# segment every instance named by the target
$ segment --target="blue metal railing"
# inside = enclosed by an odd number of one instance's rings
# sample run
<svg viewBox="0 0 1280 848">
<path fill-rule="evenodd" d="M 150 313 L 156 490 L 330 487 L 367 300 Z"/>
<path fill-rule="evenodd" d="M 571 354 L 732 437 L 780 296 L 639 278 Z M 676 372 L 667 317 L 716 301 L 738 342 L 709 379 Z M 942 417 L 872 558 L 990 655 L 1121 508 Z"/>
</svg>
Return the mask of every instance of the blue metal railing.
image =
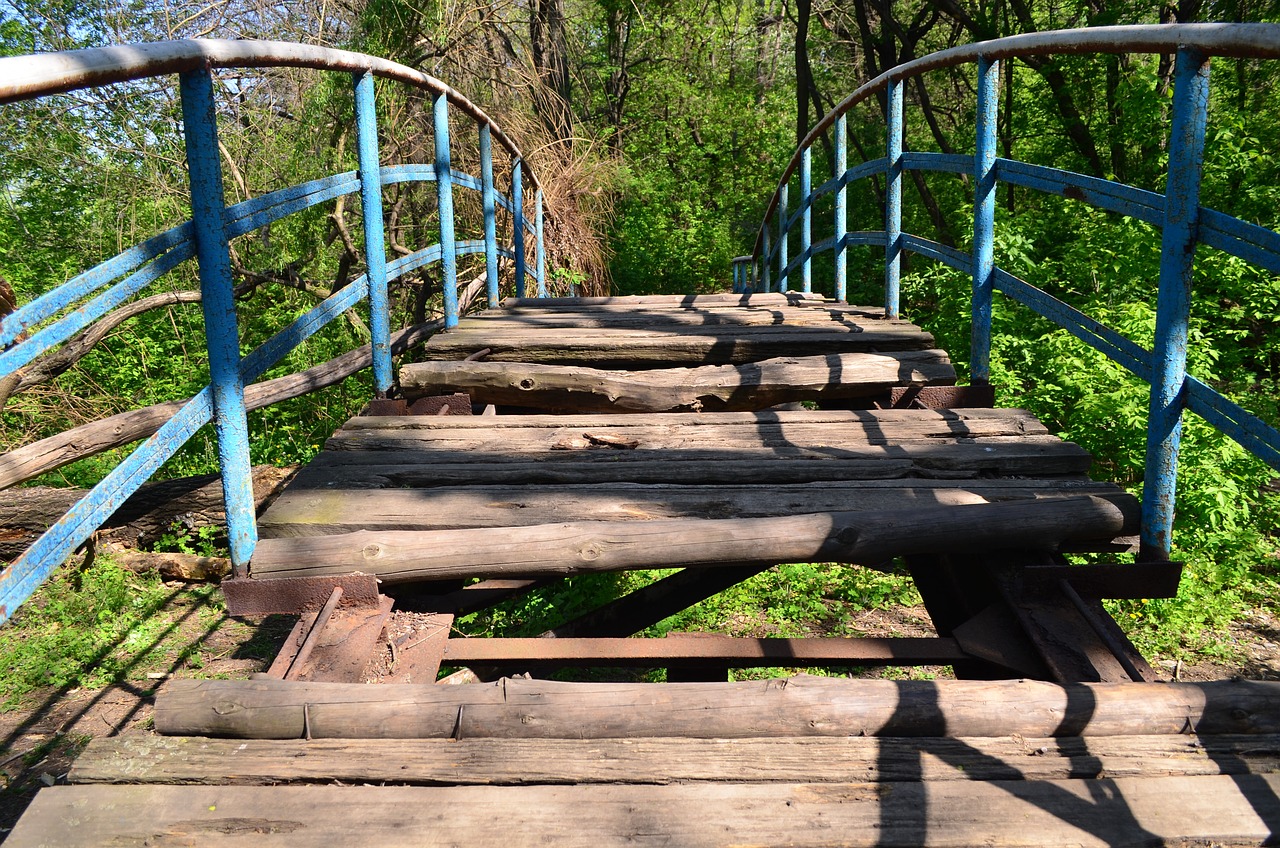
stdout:
<svg viewBox="0 0 1280 848">
<path fill-rule="evenodd" d="M 523 297 L 526 285 L 525 234 L 532 231 L 535 241 L 535 279 L 539 296 L 545 296 L 542 191 L 519 150 L 482 110 L 439 80 L 394 63 L 361 54 L 281 42 L 196 40 L 98 49 L 0 59 L 0 104 L 84 88 L 178 73 L 191 193 L 191 220 L 103 262 L 0 319 L 0 378 L 11 374 L 124 303 L 185 260 L 197 258 L 211 376 L 208 384 L 0 574 L 0 623 L 4 623 L 50 574 L 206 423 L 215 423 L 234 575 L 244 577 L 256 540 L 244 388 L 278 360 L 342 313 L 368 298 L 375 393 L 384 398 L 392 386 L 388 283 L 426 265 L 439 262 L 443 270 L 445 328 L 458 324 L 457 262 L 459 255 L 485 254 L 488 304 L 498 305 L 498 257 L 514 261 L 516 294 Z M 353 74 L 359 171 L 336 174 L 224 208 L 212 69 L 296 66 Z M 361 194 L 366 272 L 292 323 L 242 358 L 229 253 L 229 240 L 299 211 L 356 191 Z M 398 81 L 431 93 L 435 151 L 433 164 L 380 165 L 374 76 Z M 435 182 L 440 242 L 388 263 L 383 229 L 382 186 L 406 182 Z M 470 116 L 479 127 L 480 178 L 452 169 L 448 120 L 451 106 Z M 458 241 L 455 234 L 453 189 L 456 184 L 482 194 L 484 239 Z M 502 196 L 494 187 L 492 149 L 495 138 L 512 158 L 512 197 Z M 497 241 L 496 209 L 511 212 L 512 248 Z M 523 183 L 527 177 L 536 189 L 533 222 L 524 214 Z"/>
<path fill-rule="evenodd" d="M 1274 273 L 1280 272 L 1280 234 L 1199 205 L 1211 56 L 1280 58 L 1280 24 L 1204 24 L 1105 27 L 1015 36 L 934 53 L 894 68 L 856 90 L 809 132 L 792 157 L 767 208 L 751 256 L 733 259 L 735 290 L 773 290 L 786 291 L 792 274 L 798 269 L 808 292 L 813 255 L 834 251 L 834 293 L 844 301 L 847 284 L 846 248 L 851 245 L 884 246 L 884 302 L 886 317 L 899 316 L 900 253 L 906 249 L 972 275 L 970 375 L 974 383 L 989 382 L 993 293 L 998 290 L 1058 325 L 1151 384 L 1143 494 L 1142 558 L 1169 557 L 1182 411 L 1189 408 L 1271 466 L 1280 469 L 1280 432 L 1186 372 L 1187 340 L 1194 250 L 1202 242 Z M 1167 186 L 1165 195 L 1063 170 L 997 157 L 996 124 L 1000 59 L 1056 53 L 1176 53 Z M 1080 200 L 1161 227 L 1162 237 L 1155 343 L 1151 352 L 1043 291 L 996 267 L 994 260 L 995 189 L 999 181 Z M 904 81 L 930 70 L 972 63 L 978 65 L 974 156 L 903 152 L 902 88 Z M 972 253 L 965 253 L 901 230 L 901 176 L 907 170 L 969 174 L 975 187 Z M 847 113 L 857 104 L 883 92 L 886 111 L 886 157 L 846 167 Z M 886 179 L 884 230 L 847 233 L 844 191 L 851 181 L 874 176 Z M 809 175 L 812 144 L 834 127 L 836 176 L 814 190 Z M 812 245 L 810 211 L 818 197 L 834 193 L 834 232 L 831 238 Z M 789 258 L 789 232 L 800 222 L 801 252 Z M 790 211 L 789 184 L 799 171 L 799 211 Z"/>
</svg>

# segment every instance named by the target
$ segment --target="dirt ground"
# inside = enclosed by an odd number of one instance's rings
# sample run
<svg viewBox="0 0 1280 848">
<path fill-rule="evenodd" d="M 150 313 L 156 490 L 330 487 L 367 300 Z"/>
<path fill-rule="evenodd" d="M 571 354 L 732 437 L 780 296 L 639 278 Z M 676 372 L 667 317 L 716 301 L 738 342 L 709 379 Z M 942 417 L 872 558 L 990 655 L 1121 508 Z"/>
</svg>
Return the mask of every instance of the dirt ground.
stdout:
<svg viewBox="0 0 1280 848">
<path fill-rule="evenodd" d="M 176 667 L 170 672 L 149 672 L 102 689 L 50 689 L 33 694 L 21 708 L 0 714 L 0 841 L 8 833 L 40 787 L 63 783 L 76 757 L 93 737 L 151 733 L 154 692 L 168 677 L 243 678 L 266 668 L 293 624 L 290 617 L 272 616 L 257 621 L 224 618 L 213 628 L 197 628 L 191 635 L 208 658 L 200 669 Z M 1280 621 L 1266 610 L 1257 610 L 1232 628 L 1227 637 L 1237 661 L 1208 658 L 1188 663 L 1156 660 L 1154 664 L 1167 680 L 1200 681 L 1237 677 L 1280 680 Z M 851 629 L 868 636 L 929 636 L 934 632 L 923 606 L 858 611 L 849 623 Z M 870 672 L 878 676 L 945 677 L 951 673 L 945 666 L 910 670 L 894 669 Z"/>
</svg>

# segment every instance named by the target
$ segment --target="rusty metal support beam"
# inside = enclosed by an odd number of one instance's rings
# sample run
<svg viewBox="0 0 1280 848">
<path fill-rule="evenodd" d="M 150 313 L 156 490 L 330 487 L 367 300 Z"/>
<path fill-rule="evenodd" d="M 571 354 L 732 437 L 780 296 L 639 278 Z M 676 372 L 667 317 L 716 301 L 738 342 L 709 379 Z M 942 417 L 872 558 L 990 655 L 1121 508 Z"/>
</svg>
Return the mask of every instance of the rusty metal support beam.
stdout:
<svg viewBox="0 0 1280 848">
<path fill-rule="evenodd" d="M 673 634 L 660 639 L 614 638 L 488 638 L 452 639 L 445 645 L 444 664 L 503 663 L 513 662 L 575 666 L 644 667 L 798 667 L 833 666 L 945 665 L 970 658 L 953 638 L 876 638 L 854 639 L 830 638 L 739 638 L 713 634 Z"/>
</svg>

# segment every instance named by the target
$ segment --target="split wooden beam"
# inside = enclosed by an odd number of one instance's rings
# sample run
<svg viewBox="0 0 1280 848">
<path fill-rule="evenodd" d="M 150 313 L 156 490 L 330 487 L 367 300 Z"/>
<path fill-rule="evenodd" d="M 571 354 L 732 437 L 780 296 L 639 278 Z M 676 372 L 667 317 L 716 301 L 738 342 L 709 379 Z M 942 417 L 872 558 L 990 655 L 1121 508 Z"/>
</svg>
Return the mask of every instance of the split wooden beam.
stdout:
<svg viewBox="0 0 1280 848">
<path fill-rule="evenodd" d="M 326 450 L 453 450 L 520 453 L 548 451 L 690 449 L 829 449 L 853 446 L 916 443 L 939 444 L 1012 441 L 1061 441 L 1032 417 L 985 417 L 962 421 L 931 417 L 888 424 L 878 421 L 842 423 L 728 423 L 717 426 L 689 426 L 679 423 L 648 424 L 638 415 L 631 426 L 502 427 L 453 429 L 439 428 L 381 428 L 362 426 L 341 428 L 325 443 Z"/>
<path fill-rule="evenodd" d="M 1136 777 L 1265 774 L 1280 772 L 1280 736 L 1252 735 L 1217 736 L 1165 735 L 1094 737 L 976 737 L 972 738 L 794 737 L 729 739 L 653 738 L 615 739 L 360 739 L 252 740 L 159 736 L 150 734 L 95 738 L 75 760 L 67 780 L 77 784 L 229 784 L 260 785 L 337 781 L 356 783 L 491 785 L 620 783 L 667 784 L 692 781 L 834 783 L 856 781 L 897 783 L 918 781 L 1088 779 Z"/>
<path fill-rule="evenodd" d="M 689 295 L 656 295 L 531 298 L 506 297 L 499 303 L 502 309 L 534 308 L 540 311 L 549 310 L 618 309 L 627 310 L 639 307 L 651 307 L 675 309 L 694 309 L 706 307 L 745 307 L 763 305 L 776 306 L 835 303 L 821 294 L 798 292 L 775 292 L 742 294 L 720 293 Z"/>
<path fill-rule="evenodd" d="M 371 532 L 260 540 L 250 565 L 254 577 L 318 576 L 362 571 L 388 583 L 484 576 L 532 576 L 665 567 L 788 562 L 878 563 L 896 556 L 945 550 L 958 546 L 1051 549 L 1068 540 L 1107 539 L 1133 531 L 1139 518 L 1129 501 L 1116 503 L 1099 497 L 922 508 L 914 510 L 820 513 L 794 516 L 720 520 L 678 519 L 635 522 L 575 522 L 525 527 L 511 539 L 483 529 Z"/>
<path fill-rule="evenodd" d="M 1031 412 L 1014 408 L 904 409 L 835 409 L 795 410 L 779 409 L 710 413 L 691 415 L 683 413 L 650 413 L 641 418 L 630 414 L 506 414 L 499 416 L 420 416 L 416 415 L 354 416 L 341 427 L 347 431 L 364 429 L 430 431 L 501 430 L 632 428 L 637 427 L 677 428 L 691 433 L 696 428 L 714 428 L 742 426 L 789 429 L 794 425 L 823 425 L 857 437 L 873 438 L 879 433 L 914 432 L 922 428 L 925 432 L 963 434 L 972 428 L 1005 427 L 1032 434 L 1049 432 Z"/>
<path fill-rule="evenodd" d="M 810 400 L 870 397 L 886 393 L 896 385 L 949 385 L 955 383 L 955 372 L 946 353 L 938 349 L 878 353 L 831 353 L 827 355 L 771 358 L 744 364 L 707 365 L 690 368 L 656 368 L 645 371 L 613 371 L 573 366 L 489 361 L 432 361 L 403 366 L 399 376 L 407 396 L 467 392 L 475 402 L 575 411 L 636 412 L 758 410 L 784 403 Z M 538 356 L 535 361 L 555 361 L 555 357 Z"/>
<path fill-rule="evenodd" d="M 298 474 L 294 484 L 299 488 L 416 488 L 469 483 L 478 485 L 636 483 L 669 483 L 674 480 L 694 480 L 707 484 L 792 484 L 824 481 L 905 480 L 934 479 L 968 480 L 1004 476 L 1050 477 L 1086 474 L 1093 457 L 1074 444 L 1049 442 L 1016 443 L 990 444 L 865 446 L 846 449 L 783 452 L 778 450 L 610 451 L 551 452 L 535 456 L 496 454 L 429 455 L 414 451 L 324 452 Z"/>
<path fill-rule="evenodd" d="M 1033 737 L 1280 733 L 1280 683 L 1254 681 L 1166 684 L 1059 684 L 1026 680 L 980 681 L 955 680 L 913 681 L 798 676 L 784 679 L 705 684 L 573 683 L 515 678 L 456 687 L 388 684 L 295 683 L 275 680 L 171 680 L 163 687 L 156 700 L 155 727 L 162 734 L 300 740 L 309 728 L 312 738 L 621 738 L 644 737 L 739 738 L 791 736 L 1014 736 Z"/>
<path fill-rule="evenodd" d="M 747 638 L 705 633 L 674 633 L 662 638 L 592 638 L 588 637 L 480 638 L 452 638 L 444 647 L 443 663 L 454 665 L 479 664 L 592 667 L 673 668 L 733 668 L 778 667 L 794 668 L 903 665 L 947 665 L 970 658 L 954 639 L 929 637 L 869 638 Z"/>
<path fill-rule="evenodd" d="M 817 327 L 830 329 L 907 326 L 914 326 L 908 321 L 882 318 L 882 314 L 869 314 L 865 309 L 814 307 L 805 309 L 755 306 L 744 308 L 667 309 L 640 307 L 627 311 L 584 310 L 580 311 L 523 309 L 515 310 L 491 310 L 462 319 L 458 326 L 470 330 L 489 328 L 496 330 L 565 328 L 635 329 L 675 327 Z"/>
<path fill-rule="evenodd" d="M 599 368 L 659 367 L 749 363 L 779 357 L 807 357 L 878 351 L 919 351 L 933 348 L 934 338 L 915 326 L 890 324 L 848 328 L 833 323 L 831 327 L 775 326 L 729 326 L 669 327 L 664 331 L 607 328 L 557 329 L 460 328 L 434 337 L 424 351 L 431 359 L 458 360 L 486 349 L 485 362 L 542 363 L 591 366 Z"/>
<path fill-rule="evenodd" d="M 10 848 L 105 845 L 290 846 L 301 844 L 336 844 L 356 848 L 430 844 L 485 846 L 558 846 L 580 848 L 647 843 L 702 848 L 742 845 L 838 846 L 842 848 L 932 848 L 981 845 L 1039 848 L 1184 844 L 1257 845 L 1270 843 L 1280 812 L 1280 775 L 1029 781 L 947 781 L 895 784 L 892 791 L 867 783 L 700 784 L 664 786 L 602 785 L 496 787 L 358 786 L 66 786 L 42 790 L 5 844 Z"/>
<path fill-rule="evenodd" d="M 345 483 L 339 475 L 323 475 L 333 488 L 308 485 L 316 479 L 307 474 L 272 503 L 258 521 L 262 538 L 339 534 L 367 530 L 438 530 L 489 527 L 517 527 L 575 521 L 644 521 L 679 518 L 753 518 L 823 512 L 836 505 L 843 511 L 913 510 L 920 507 L 1096 496 L 1119 502 L 1133 499 L 1113 485 L 1076 480 L 900 480 L 779 484 L 767 487 L 740 485 L 680 485 L 621 483 L 598 483 L 587 485 L 524 485 L 516 489 L 508 485 L 442 486 L 431 488 L 340 488 Z"/>
</svg>

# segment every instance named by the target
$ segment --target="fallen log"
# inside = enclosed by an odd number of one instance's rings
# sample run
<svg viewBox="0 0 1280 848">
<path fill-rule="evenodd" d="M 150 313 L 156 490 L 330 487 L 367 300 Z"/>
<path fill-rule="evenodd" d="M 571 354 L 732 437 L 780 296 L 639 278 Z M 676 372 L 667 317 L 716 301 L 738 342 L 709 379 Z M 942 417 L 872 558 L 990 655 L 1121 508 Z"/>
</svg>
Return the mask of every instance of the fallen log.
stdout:
<svg viewBox="0 0 1280 848">
<path fill-rule="evenodd" d="M 253 577 L 319 576 L 359 572 L 374 574 L 387 583 L 483 576 L 512 577 L 669 567 L 673 563 L 689 566 L 792 562 L 878 563 L 896 556 L 961 549 L 965 547 L 1054 549 L 1064 541 L 1108 539 L 1136 531 L 1139 518 L 1132 501 L 1082 497 L 1053 500 L 929 507 L 912 510 L 820 513 L 794 516 L 720 520 L 684 519 L 630 522 L 583 522 L 530 526 L 510 536 L 485 529 L 368 532 L 260 540 L 250 565 Z"/>
<path fill-rule="evenodd" d="M 231 573 L 231 563 L 230 558 L 171 552 L 155 552 L 137 551 L 117 545 L 107 545 L 104 550 L 115 562 L 127 569 L 139 574 L 158 573 L 162 579 L 189 582 L 217 582 Z"/>
<path fill-rule="evenodd" d="M 401 385 L 408 397 L 466 391 L 477 402 L 571 411 L 629 411 L 636 412 L 757 410 L 783 403 L 810 400 L 870 397 L 888 392 L 895 385 L 954 385 L 956 374 L 944 350 L 885 352 L 881 354 L 851 353 L 793 358 L 783 357 L 737 365 L 715 365 L 630 372 L 581 367 L 478 361 L 433 361 L 402 366 L 400 375 Z"/>
<path fill-rule="evenodd" d="M 274 739 L 321 738 L 612 738 L 643 737 L 740 738 L 784 736 L 1020 736 L 1033 737 L 1255 733 L 1280 733 L 1280 682 L 1229 681 L 1193 684 L 1056 684 L 1038 681 L 928 681 L 856 680 L 801 676 L 784 679 L 727 683 L 572 683 L 514 678 L 467 686 L 309 684 L 270 680 L 170 680 L 155 701 L 155 729 L 162 734 Z"/>
<path fill-rule="evenodd" d="M 209 474 L 145 484 L 104 523 L 98 540 L 136 548 L 152 546 L 176 524 L 181 531 L 190 532 L 202 527 L 223 525 L 225 520 L 222 486 L 219 475 Z M 12 559 L 22 552 L 88 492 L 83 489 L 73 488 L 30 487 L 11 491 L 0 503 L 0 559 Z M 256 466 L 251 469 L 255 506 L 261 510 L 280 490 L 296 469 Z"/>
<path fill-rule="evenodd" d="M 182 399 L 121 413 L 12 450 L 0 456 L 0 489 L 5 489 L 76 461 L 151 436 L 190 399 Z M 248 410 L 255 410 L 335 384 L 371 365 L 371 349 L 365 345 L 302 372 L 250 385 L 245 388 L 245 405 Z M 391 335 L 392 354 L 400 354 L 420 344 L 443 327 L 443 320 L 437 320 L 409 327 Z M 473 281 L 459 293 L 459 308 L 463 310 L 484 286 L 483 277 Z"/>
</svg>

